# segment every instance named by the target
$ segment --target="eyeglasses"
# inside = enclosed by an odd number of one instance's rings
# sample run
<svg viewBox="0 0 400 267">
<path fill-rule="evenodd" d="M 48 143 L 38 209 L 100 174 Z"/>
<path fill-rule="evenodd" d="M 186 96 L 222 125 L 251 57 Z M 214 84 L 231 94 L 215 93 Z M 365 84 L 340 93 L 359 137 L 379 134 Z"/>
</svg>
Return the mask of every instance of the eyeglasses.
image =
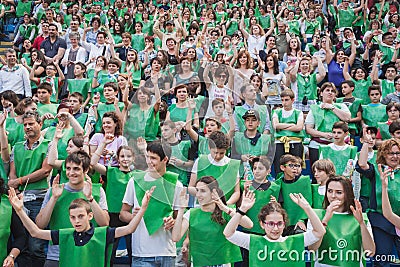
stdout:
<svg viewBox="0 0 400 267">
<path fill-rule="evenodd" d="M 387 154 L 391 156 L 400 156 L 400 152 L 388 152 Z"/>
<path fill-rule="evenodd" d="M 282 166 L 293 168 L 299 168 L 302 166 L 300 164 L 296 164 L 288 163 L 290 164 L 285 164 Z"/>
<path fill-rule="evenodd" d="M 285 226 L 285 222 L 283 221 L 274 222 L 272 221 L 265 221 L 263 222 L 268 228 L 272 229 L 276 226 L 278 228 L 284 228 Z"/>
</svg>

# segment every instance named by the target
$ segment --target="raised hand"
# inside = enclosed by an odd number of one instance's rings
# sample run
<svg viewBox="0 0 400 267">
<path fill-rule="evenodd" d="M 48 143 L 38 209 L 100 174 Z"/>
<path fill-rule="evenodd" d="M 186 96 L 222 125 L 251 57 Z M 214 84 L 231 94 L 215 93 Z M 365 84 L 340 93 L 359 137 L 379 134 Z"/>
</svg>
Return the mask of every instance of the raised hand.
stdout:
<svg viewBox="0 0 400 267">
<path fill-rule="evenodd" d="M 310 205 L 306 199 L 305 199 L 301 193 L 290 193 L 289 195 L 293 202 L 294 202 L 303 209 L 304 209 L 311 206 Z"/>
<path fill-rule="evenodd" d="M 254 204 L 256 199 L 255 200 L 255 195 L 253 191 L 249 190 L 246 193 L 245 191 L 242 197 L 242 202 L 240 208 L 240 209 L 242 212 L 246 212 L 253 207 Z"/>
<path fill-rule="evenodd" d="M 93 99 L 93 104 L 98 105 L 100 101 L 100 93 L 97 92 L 93 97 L 93 98 L 92 101 Z"/>
<path fill-rule="evenodd" d="M 153 186 L 151 189 L 146 191 L 145 195 L 142 200 L 141 208 L 143 209 L 147 209 L 150 199 L 156 187 L 157 186 Z"/>
<path fill-rule="evenodd" d="M 363 220 L 362 207 L 360 201 L 356 199 L 354 199 L 355 203 L 355 209 L 351 204 L 350 208 L 354 216 L 358 222 L 360 224 L 361 224 L 365 221 Z"/>
<path fill-rule="evenodd" d="M 181 192 L 179 198 L 179 207 L 182 209 L 186 209 L 184 208 L 188 207 L 189 200 L 189 196 L 187 192 L 187 190 L 185 187 Z"/>
<path fill-rule="evenodd" d="M 189 109 L 194 110 L 196 108 L 196 104 L 194 99 L 192 98 L 190 98 L 187 100 Z"/>
<path fill-rule="evenodd" d="M 380 164 L 378 164 L 379 175 L 380 175 L 382 186 L 385 190 L 387 190 L 388 184 L 388 179 L 391 174 L 392 171 L 391 168 L 388 168 L 382 172 L 382 165 Z"/>
<path fill-rule="evenodd" d="M 90 177 L 87 174 L 85 175 L 86 181 L 84 182 L 84 186 L 82 191 L 85 196 L 88 200 L 92 198 L 92 182 Z"/>
<path fill-rule="evenodd" d="M 140 152 L 141 150 L 142 152 L 146 151 L 147 147 L 147 143 L 145 139 L 142 137 L 138 137 L 137 142 L 137 146 Z"/>
<path fill-rule="evenodd" d="M 20 211 L 22 210 L 24 206 L 23 201 L 23 196 L 21 193 L 18 197 L 17 195 L 14 188 L 10 188 L 8 191 L 8 198 L 10 203 L 16 211 Z"/>
<path fill-rule="evenodd" d="M 162 220 L 164 220 L 164 230 L 171 230 L 173 227 L 175 223 L 175 221 L 172 216 L 168 216 L 170 217 L 166 217 Z"/>
<path fill-rule="evenodd" d="M 4 123 L 6 120 L 8 112 L 6 111 L 3 112 L 5 113 L 0 114 L 0 127 L 3 127 L 4 125 Z"/>
<path fill-rule="evenodd" d="M 60 180 L 59 174 L 56 174 L 58 175 L 54 178 L 52 186 L 52 196 L 56 199 L 57 199 L 62 195 L 64 187 L 64 184 L 59 184 L 59 180 Z"/>
</svg>

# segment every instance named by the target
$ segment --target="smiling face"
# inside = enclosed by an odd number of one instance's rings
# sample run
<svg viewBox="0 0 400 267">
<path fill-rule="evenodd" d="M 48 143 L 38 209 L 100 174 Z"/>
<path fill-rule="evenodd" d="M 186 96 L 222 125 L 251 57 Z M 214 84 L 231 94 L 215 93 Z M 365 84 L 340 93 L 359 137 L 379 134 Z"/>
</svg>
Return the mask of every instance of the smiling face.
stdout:
<svg viewBox="0 0 400 267">
<path fill-rule="evenodd" d="M 386 164 L 387 165 L 392 168 L 394 169 L 395 168 L 400 164 L 400 148 L 396 145 L 394 145 L 389 152 L 384 155 L 384 157 Z"/>
<path fill-rule="evenodd" d="M 108 103 L 113 102 L 114 102 L 116 96 L 118 92 L 116 91 L 111 87 L 104 87 L 103 92 L 103 94 L 105 98 Z"/>
<path fill-rule="evenodd" d="M 134 161 L 134 155 L 131 150 L 125 149 L 121 149 L 118 155 L 118 161 L 121 167 L 125 168 L 126 169 L 130 168 Z"/>
<path fill-rule="evenodd" d="M 66 175 L 69 180 L 69 183 L 75 187 L 83 187 L 84 183 L 85 176 L 87 173 L 87 171 L 84 171 L 82 165 L 83 164 L 78 164 L 74 162 L 70 161 L 68 162 L 66 162 Z"/>
<path fill-rule="evenodd" d="M 265 232 L 267 237 L 272 240 L 276 240 L 280 238 L 282 234 L 285 227 L 284 217 L 283 217 L 281 213 L 277 212 L 272 212 L 266 216 L 264 221 L 263 222 L 259 222 L 261 227 Z"/>
<path fill-rule="evenodd" d="M 108 117 L 104 117 L 102 120 L 102 127 L 104 131 L 106 134 L 108 133 L 115 134 L 116 124 L 113 119 Z"/>
<path fill-rule="evenodd" d="M 155 172 L 161 174 L 165 168 L 168 161 L 168 157 L 166 157 L 162 160 L 161 160 L 159 155 L 150 151 L 147 152 L 148 156 L 146 158 L 146 162 L 148 167 L 148 171 L 153 173 Z"/>
<path fill-rule="evenodd" d="M 207 184 L 202 182 L 198 182 L 196 185 L 196 197 L 198 201 L 201 206 L 207 205 L 213 202 L 212 197 L 212 193 Z"/>
</svg>

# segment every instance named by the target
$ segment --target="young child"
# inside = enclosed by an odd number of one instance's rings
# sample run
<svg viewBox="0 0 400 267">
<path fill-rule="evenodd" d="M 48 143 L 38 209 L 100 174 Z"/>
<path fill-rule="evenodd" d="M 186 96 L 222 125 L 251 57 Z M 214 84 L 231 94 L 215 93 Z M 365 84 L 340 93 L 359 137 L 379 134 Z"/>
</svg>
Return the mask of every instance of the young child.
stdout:
<svg viewBox="0 0 400 267">
<path fill-rule="evenodd" d="M 75 64 L 74 68 L 74 72 L 75 78 L 73 79 L 69 79 L 67 80 L 68 86 L 68 90 L 70 95 L 75 92 L 76 92 L 80 93 L 85 100 L 83 104 L 82 103 L 83 108 L 86 107 L 89 102 L 91 98 L 91 80 L 83 77 L 86 73 L 87 68 L 85 64 L 79 62 Z"/>
<path fill-rule="evenodd" d="M 379 131 L 378 130 L 377 138 L 376 142 L 378 147 L 380 146 L 383 141 L 389 139 L 393 137 L 390 132 L 389 129 L 390 125 L 395 121 L 399 119 L 400 113 L 400 103 L 395 102 L 391 102 L 386 105 L 386 112 L 388 119 L 386 122 L 378 122 L 377 126 Z"/>
<path fill-rule="evenodd" d="M 40 239 L 52 241 L 53 245 L 59 245 L 60 249 L 60 267 L 75 266 L 90 267 L 109 266 L 109 246 L 113 243 L 114 239 L 134 232 L 143 216 L 148 206 L 149 201 L 155 187 L 150 190 L 146 191 L 145 196 L 142 200 L 141 207 L 137 213 L 127 226 L 114 228 L 104 227 L 100 227 L 94 228 L 90 221 L 94 216 L 88 201 L 81 198 L 75 199 L 69 206 L 69 217 L 73 228 L 69 229 L 51 230 L 40 230 L 37 226 L 28 216 L 24 210 L 23 197 L 19 198 L 12 187 L 9 191 L 9 200 L 26 228 L 32 236 Z M 90 240 L 83 240 L 82 235 L 90 237 Z"/>
<path fill-rule="evenodd" d="M 336 174 L 335 167 L 333 163 L 330 159 L 321 159 L 317 161 L 312 165 L 312 171 L 315 178 L 318 184 L 312 184 L 312 207 L 315 209 L 322 209 L 324 197 L 326 192 L 326 183 L 328 179 Z"/>
<path fill-rule="evenodd" d="M 46 76 L 41 78 L 35 77 L 35 71 L 37 67 L 41 65 L 42 61 L 38 60 L 34 62 L 34 63 L 30 73 L 30 80 L 34 82 L 38 85 L 45 82 L 51 85 L 51 97 L 50 99 L 51 103 L 58 103 L 58 99 L 61 88 L 63 83 L 65 79 L 64 75 L 58 64 L 54 63 L 49 63 L 46 67 Z M 59 76 L 57 78 L 56 76 L 57 72 Z"/>
<path fill-rule="evenodd" d="M 294 234 L 300 232 L 304 232 L 306 229 L 305 221 L 307 218 L 306 214 L 291 201 L 290 194 L 302 194 L 307 201 L 307 202 L 311 203 L 312 199 L 311 184 L 310 176 L 301 176 L 301 170 L 302 162 L 301 158 L 288 154 L 281 156 L 280 163 L 280 167 L 283 173 L 280 178 L 275 181 L 281 187 L 278 201 L 287 212 L 288 214 L 287 228 L 285 229 L 284 236 Z"/>
<path fill-rule="evenodd" d="M 77 92 L 73 92 L 72 94 L 71 92 L 68 98 L 69 106 L 70 106 L 72 110 L 72 114 L 74 117 L 83 128 L 85 128 L 86 122 L 87 122 L 88 114 L 84 112 L 83 101 L 83 97 L 81 93 Z"/>
<path fill-rule="evenodd" d="M 117 83 L 117 79 L 119 72 L 120 64 L 118 60 L 114 58 L 113 58 L 108 62 L 107 69 L 106 73 L 101 67 L 96 66 L 94 74 L 92 81 L 92 93 L 99 93 L 101 102 L 103 103 L 107 101 L 103 91 L 106 84 L 111 83 Z"/>
<path fill-rule="evenodd" d="M 353 95 L 353 91 L 354 93 L 355 86 L 354 82 L 350 80 L 345 80 L 347 81 L 342 82 L 341 86 L 344 97 L 338 98 L 336 99 L 336 103 L 345 103 L 348 107 L 351 114 L 351 119 L 347 122 L 349 125 L 349 130 L 350 134 L 354 136 L 354 135 L 358 133 L 359 124 L 360 124 L 362 116 L 362 109 L 361 107 L 362 103 L 362 99 L 356 98 Z"/>
<path fill-rule="evenodd" d="M 304 248 L 317 242 L 322 238 L 325 233 L 325 229 L 318 217 L 305 198 L 300 194 L 295 194 L 291 193 L 289 196 L 291 201 L 296 204 L 297 210 L 299 206 L 308 217 L 314 229 L 297 235 L 287 236 L 282 235 L 288 222 L 288 217 L 286 211 L 276 202 L 271 202 L 265 205 L 258 214 L 258 223 L 264 231 L 265 235 L 262 236 L 240 232 L 236 230 L 241 219 L 255 203 L 254 194 L 252 191 L 248 191 L 244 196 L 240 207 L 225 228 L 224 233 L 225 237 L 231 242 L 245 249 L 249 250 L 249 266 L 253 267 L 270 265 L 275 267 L 294 266 L 306 266 L 305 260 L 303 256 L 305 253 Z M 299 255 L 290 259 L 288 254 L 282 255 L 281 251 L 289 252 L 293 255 Z M 283 256 L 287 260 L 283 260 L 279 255 Z M 272 251 L 279 252 L 278 254 L 271 253 Z M 295 250 L 297 252 L 292 254 Z"/>
<path fill-rule="evenodd" d="M 349 128 L 346 122 L 339 121 L 334 124 L 332 128 L 332 133 L 334 142 L 327 145 L 320 145 L 319 149 L 320 159 L 324 159 L 324 158 L 332 160 L 335 166 L 336 172 L 339 176 L 343 174 L 350 159 L 353 160 L 356 156 L 357 151 L 357 147 L 349 145 L 344 142 L 345 138 L 348 136 Z"/>
<path fill-rule="evenodd" d="M 376 127 L 377 127 L 379 122 L 383 122 L 387 121 L 388 118 L 386 112 L 386 106 L 380 103 L 381 94 L 381 90 L 380 86 L 375 85 L 368 87 L 368 94 L 370 98 L 371 102 L 370 104 L 366 105 L 362 105 L 362 119 L 363 129 L 365 126 Z"/>
<path fill-rule="evenodd" d="M 56 123 L 55 118 L 57 114 L 57 112 L 58 104 L 55 104 L 51 103 L 50 99 L 52 94 L 52 88 L 51 84 L 50 84 L 46 82 L 39 84 L 37 90 L 37 94 L 39 102 L 37 105 L 37 109 L 40 116 L 44 119 L 42 129 L 44 129 Z"/>
</svg>

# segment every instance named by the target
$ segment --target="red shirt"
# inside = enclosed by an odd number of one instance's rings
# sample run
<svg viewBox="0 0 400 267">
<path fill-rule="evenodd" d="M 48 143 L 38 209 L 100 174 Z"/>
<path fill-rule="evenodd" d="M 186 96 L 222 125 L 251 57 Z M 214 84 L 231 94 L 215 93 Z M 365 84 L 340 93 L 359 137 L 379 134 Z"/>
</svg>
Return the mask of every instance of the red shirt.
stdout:
<svg viewBox="0 0 400 267">
<path fill-rule="evenodd" d="M 36 37 L 32 46 L 34 48 L 38 50 L 40 50 L 40 46 L 41 44 L 45 39 L 46 38 L 42 36 L 44 35 L 38 35 L 40 36 Z"/>
</svg>

